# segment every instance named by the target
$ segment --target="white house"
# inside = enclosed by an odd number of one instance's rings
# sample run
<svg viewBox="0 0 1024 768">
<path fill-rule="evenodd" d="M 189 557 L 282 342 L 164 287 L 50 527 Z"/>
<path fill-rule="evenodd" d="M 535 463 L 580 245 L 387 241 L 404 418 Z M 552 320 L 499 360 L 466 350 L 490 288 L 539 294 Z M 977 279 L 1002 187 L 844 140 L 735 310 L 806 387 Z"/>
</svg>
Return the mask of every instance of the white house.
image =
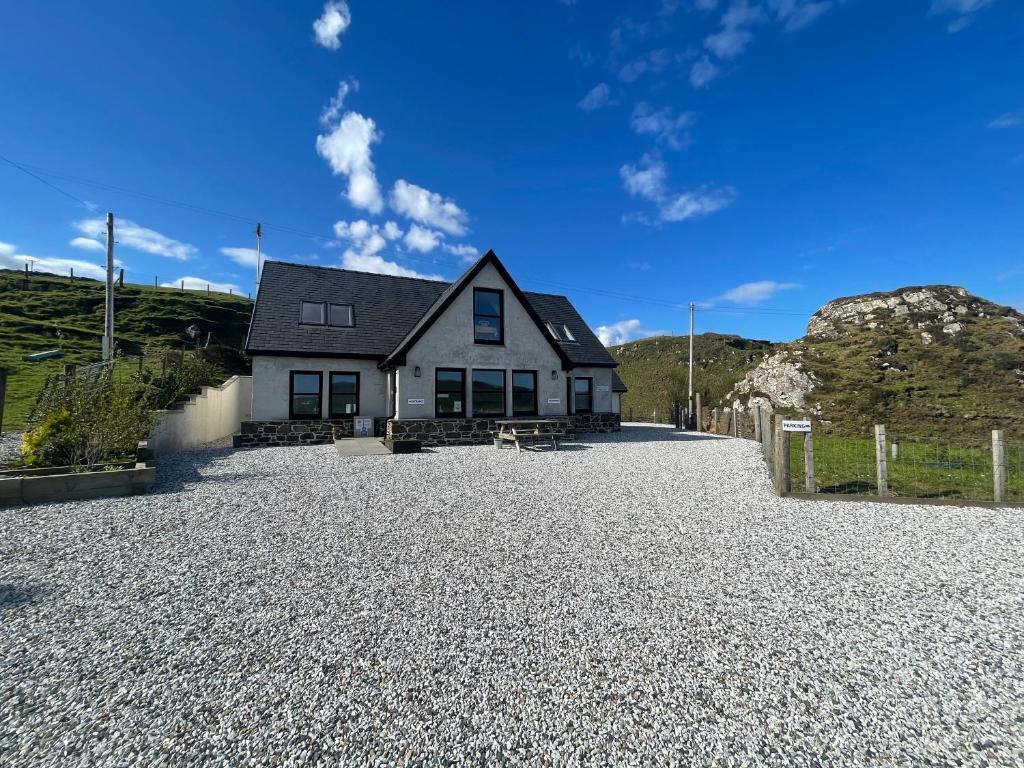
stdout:
<svg viewBox="0 0 1024 768">
<path fill-rule="evenodd" d="M 496 419 L 522 417 L 558 417 L 572 423 L 576 431 L 608 431 L 620 428 L 619 396 L 626 389 L 614 370 L 617 364 L 565 296 L 522 292 L 492 250 L 452 283 L 270 261 L 264 266 L 246 348 L 253 361 L 252 421 L 242 424 L 243 446 L 322 442 L 353 433 L 354 418 L 373 418 L 375 433 L 396 438 L 414 437 L 430 444 L 488 442 Z"/>
</svg>

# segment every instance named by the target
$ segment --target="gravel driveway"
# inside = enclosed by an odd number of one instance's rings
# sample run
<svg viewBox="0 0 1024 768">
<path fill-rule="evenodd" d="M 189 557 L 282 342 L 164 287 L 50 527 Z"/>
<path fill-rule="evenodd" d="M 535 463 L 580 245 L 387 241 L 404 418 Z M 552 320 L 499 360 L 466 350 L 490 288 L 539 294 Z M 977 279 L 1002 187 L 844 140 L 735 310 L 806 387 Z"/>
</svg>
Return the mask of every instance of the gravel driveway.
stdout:
<svg viewBox="0 0 1024 768">
<path fill-rule="evenodd" d="M 341 458 L 332 446 L 191 453 L 164 463 L 157 492 L 144 497 L 0 510 L 0 763 L 7 765 L 300 764 L 414 764 L 1019 765 L 1024 759 L 1024 515 L 1019 511 L 795 501 L 774 499 L 755 444 L 740 440 L 675 435 L 668 429 L 632 427 L 555 454 L 454 447 L 412 456 Z"/>
</svg>

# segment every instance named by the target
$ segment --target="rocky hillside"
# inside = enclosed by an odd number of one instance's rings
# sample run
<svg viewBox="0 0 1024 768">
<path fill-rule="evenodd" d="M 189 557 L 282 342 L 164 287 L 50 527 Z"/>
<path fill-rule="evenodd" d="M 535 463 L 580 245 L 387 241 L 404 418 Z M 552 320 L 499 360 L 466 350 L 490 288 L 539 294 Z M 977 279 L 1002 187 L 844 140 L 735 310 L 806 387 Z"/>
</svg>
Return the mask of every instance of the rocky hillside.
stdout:
<svg viewBox="0 0 1024 768">
<path fill-rule="evenodd" d="M 623 418 L 650 420 L 656 410 L 659 420 L 666 420 L 675 400 L 685 401 L 687 397 L 688 348 L 689 337 L 654 337 L 613 347 L 608 350 L 620 364 L 618 372 L 630 390 L 622 399 Z M 695 392 L 700 391 L 703 403 L 719 402 L 744 375 L 758 364 L 777 346 L 768 342 L 745 339 L 738 336 L 707 333 L 694 336 Z"/>
<path fill-rule="evenodd" d="M 989 429 L 1000 427 L 1017 436 L 1024 436 L 1024 315 L 1008 307 L 996 305 L 955 286 L 934 285 L 838 299 L 825 305 L 811 317 L 805 338 L 781 346 L 740 379 L 724 401 L 744 410 L 757 404 L 790 414 L 809 414 L 837 433 L 863 433 L 876 423 L 886 423 L 892 432 L 913 435 L 973 435 L 983 439 Z"/>
</svg>

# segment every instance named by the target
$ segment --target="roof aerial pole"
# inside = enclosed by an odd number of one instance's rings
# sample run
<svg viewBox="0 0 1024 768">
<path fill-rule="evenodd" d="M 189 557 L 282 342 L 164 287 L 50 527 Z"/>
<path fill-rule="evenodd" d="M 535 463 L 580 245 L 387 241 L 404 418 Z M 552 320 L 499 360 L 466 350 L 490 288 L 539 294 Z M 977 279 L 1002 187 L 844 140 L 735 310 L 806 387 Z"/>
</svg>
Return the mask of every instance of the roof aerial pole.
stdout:
<svg viewBox="0 0 1024 768">
<path fill-rule="evenodd" d="M 104 362 L 112 361 L 114 354 L 114 290 L 113 281 L 114 259 L 114 214 L 108 211 L 106 219 L 106 285 L 105 296 L 104 329 L 102 341 L 102 355 Z"/>
<path fill-rule="evenodd" d="M 689 305 L 690 324 L 689 345 L 689 372 L 688 395 L 688 419 L 692 421 L 693 407 L 693 355 L 694 333 L 694 310 L 695 306 L 692 301 Z"/>
<path fill-rule="evenodd" d="M 261 223 L 257 222 L 255 231 L 257 244 L 256 284 L 257 296 L 258 294 L 261 275 L 261 242 L 262 232 Z"/>
</svg>

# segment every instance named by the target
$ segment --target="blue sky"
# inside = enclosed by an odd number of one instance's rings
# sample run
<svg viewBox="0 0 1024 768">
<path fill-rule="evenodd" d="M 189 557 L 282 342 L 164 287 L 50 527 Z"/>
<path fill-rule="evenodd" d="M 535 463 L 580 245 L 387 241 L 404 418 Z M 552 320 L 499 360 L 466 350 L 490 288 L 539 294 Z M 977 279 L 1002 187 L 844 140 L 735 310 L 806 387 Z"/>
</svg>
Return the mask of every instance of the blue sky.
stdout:
<svg viewBox="0 0 1024 768">
<path fill-rule="evenodd" d="M 180 282 L 253 290 L 254 222 L 265 222 L 263 248 L 271 258 L 453 279 L 471 256 L 493 247 L 525 289 L 569 294 L 589 323 L 614 342 L 659 331 L 686 333 L 686 302 L 699 302 L 698 328 L 780 340 L 802 335 L 808 314 L 832 297 L 923 283 L 955 283 L 995 301 L 1024 307 L 1024 4 L 1013 0 L 738 0 L 652 0 L 644 2 L 537 0 L 527 3 L 314 2 L 262 3 L 181 1 L 172 3 L 22 3 L 4 8 L 5 44 L 0 47 L 0 153 L 66 193 L 0 161 L 0 264 L 95 272 L 103 257 L 98 221 L 111 209 L 119 222 L 117 254 L 131 282 Z"/>
</svg>

